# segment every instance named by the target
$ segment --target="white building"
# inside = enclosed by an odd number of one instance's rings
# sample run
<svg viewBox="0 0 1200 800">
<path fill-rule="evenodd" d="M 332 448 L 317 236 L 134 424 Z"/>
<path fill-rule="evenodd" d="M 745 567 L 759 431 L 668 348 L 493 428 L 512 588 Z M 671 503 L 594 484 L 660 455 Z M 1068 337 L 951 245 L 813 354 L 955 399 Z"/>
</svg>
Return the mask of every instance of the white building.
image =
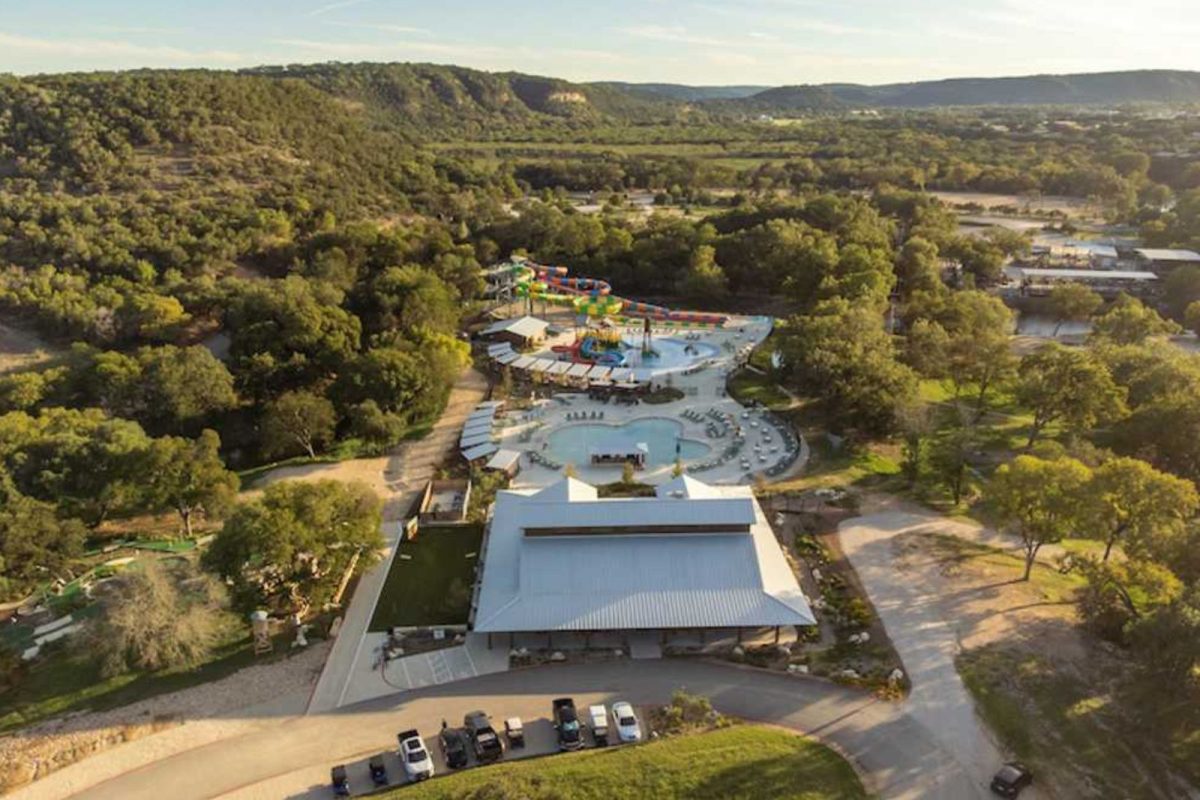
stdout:
<svg viewBox="0 0 1200 800">
<path fill-rule="evenodd" d="M 816 621 L 792 570 L 749 486 L 716 487 L 682 476 L 658 487 L 656 497 L 600 499 L 592 486 L 569 477 L 538 491 L 500 491 L 486 540 L 482 575 L 473 620 L 473 630 L 491 634 L 558 633 L 591 634 L 656 630 L 664 640 L 670 632 L 759 629 L 814 625 Z"/>
</svg>

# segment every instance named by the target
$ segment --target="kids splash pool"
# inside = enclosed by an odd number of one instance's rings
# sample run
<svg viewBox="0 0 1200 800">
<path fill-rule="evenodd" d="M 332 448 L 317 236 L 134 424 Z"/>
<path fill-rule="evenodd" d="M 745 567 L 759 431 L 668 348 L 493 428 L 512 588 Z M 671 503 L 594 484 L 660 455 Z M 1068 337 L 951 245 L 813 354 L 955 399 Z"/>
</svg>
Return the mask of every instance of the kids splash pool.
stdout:
<svg viewBox="0 0 1200 800">
<path fill-rule="evenodd" d="M 587 423 L 567 426 L 551 432 L 548 438 L 548 449 L 551 457 L 562 463 L 585 465 L 590 461 L 590 448 L 616 436 L 647 444 L 648 451 L 647 466 L 660 466 L 674 463 L 676 456 L 676 446 L 678 441 L 680 458 L 685 462 L 705 455 L 711 450 L 707 444 L 682 437 L 683 426 L 674 420 L 663 418 L 638 419 L 622 425 Z"/>
<path fill-rule="evenodd" d="M 717 357 L 721 351 L 714 345 L 699 341 L 687 341 L 671 338 L 657 338 L 652 341 L 653 355 L 644 355 L 641 351 L 640 346 L 625 339 L 624 366 L 644 368 L 654 370 L 675 370 L 687 368 L 707 359 Z"/>
</svg>

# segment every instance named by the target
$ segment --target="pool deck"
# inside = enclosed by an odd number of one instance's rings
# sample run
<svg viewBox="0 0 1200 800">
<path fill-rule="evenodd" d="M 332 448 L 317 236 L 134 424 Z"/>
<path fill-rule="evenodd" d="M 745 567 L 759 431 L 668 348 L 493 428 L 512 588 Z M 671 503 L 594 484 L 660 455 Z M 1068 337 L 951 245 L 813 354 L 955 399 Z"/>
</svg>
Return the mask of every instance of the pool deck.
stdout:
<svg viewBox="0 0 1200 800">
<path fill-rule="evenodd" d="M 561 394 L 553 399 L 539 401 L 535 410 L 509 413 L 510 424 L 502 429 L 500 447 L 522 451 L 521 470 L 513 482 L 513 488 L 542 487 L 562 477 L 563 469 L 555 470 L 529 461 L 529 451 L 555 458 L 548 448 L 548 435 L 563 427 L 579 424 L 603 424 L 617 426 L 636 420 L 665 417 L 683 425 L 681 437 L 709 444 L 711 452 L 692 461 L 684 460 L 684 466 L 714 460 L 732 441 L 732 433 L 717 438 L 707 435 L 707 421 L 697 422 L 682 416 L 686 410 L 705 415 L 711 408 L 731 414 L 746 436 L 742 455 L 714 468 L 687 473 L 708 483 L 744 484 L 785 457 L 782 433 L 756 412 L 749 412 L 725 393 L 726 376 L 736 363 L 739 351 L 762 341 L 770 331 L 770 322 L 757 318 L 735 319 L 726 329 L 705 331 L 699 341 L 717 347 L 718 355 L 707 358 L 707 367 L 687 375 L 678 367 L 654 379 L 655 384 L 667 383 L 685 392 L 685 397 L 672 403 L 627 405 L 588 399 L 587 393 Z M 573 466 L 580 480 L 600 485 L 622 479 L 621 465 L 594 466 L 577 462 Z M 672 478 L 673 463 L 649 467 L 637 473 L 638 481 L 658 484 Z M 799 456 L 786 474 L 792 474 L 802 467 L 809 451 L 801 438 Z M 656 337 L 683 338 L 684 331 L 658 331 Z M 548 346 L 574 340 L 572 334 L 566 334 Z M 743 455 L 752 461 L 748 470 L 741 465 Z M 591 418 L 600 411 L 604 418 Z M 583 419 L 568 419 L 582 413 Z"/>
</svg>

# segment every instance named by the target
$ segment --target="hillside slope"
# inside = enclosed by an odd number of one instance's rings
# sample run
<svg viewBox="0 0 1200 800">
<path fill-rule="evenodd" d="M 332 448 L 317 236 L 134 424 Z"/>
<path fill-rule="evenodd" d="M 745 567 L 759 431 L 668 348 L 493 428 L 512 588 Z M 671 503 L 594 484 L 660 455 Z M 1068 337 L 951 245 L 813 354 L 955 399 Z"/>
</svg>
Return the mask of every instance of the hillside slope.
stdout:
<svg viewBox="0 0 1200 800">
<path fill-rule="evenodd" d="M 1085 104 L 1174 103 L 1200 103 L 1200 72 L 1161 70 L 1136 71 L 1059 75 L 1040 75 L 994 78 L 962 78 L 871 86 L 852 84 L 798 85 L 773 88 L 744 98 L 726 101 L 709 101 L 715 106 L 753 111 L 778 110 L 831 110 L 839 108 L 884 107 L 917 108 L 943 106 L 983 105 L 1062 105 Z"/>
</svg>

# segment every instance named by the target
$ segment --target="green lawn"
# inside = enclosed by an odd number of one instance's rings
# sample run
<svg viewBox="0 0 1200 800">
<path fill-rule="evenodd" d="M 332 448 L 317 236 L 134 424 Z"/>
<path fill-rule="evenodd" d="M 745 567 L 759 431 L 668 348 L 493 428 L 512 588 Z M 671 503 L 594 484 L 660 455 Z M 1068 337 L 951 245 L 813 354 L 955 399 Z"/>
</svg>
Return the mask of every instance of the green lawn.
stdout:
<svg viewBox="0 0 1200 800">
<path fill-rule="evenodd" d="M 703 734 L 666 739 L 640 746 L 591 750 L 578 754 L 532 759 L 458 773 L 387 793 L 383 796 L 416 800 L 629 800 L 653 799 L 722 800 L 831 800 L 869 797 L 849 764 L 831 750 L 810 739 L 777 730 L 758 727 L 740 726 Z"/>
<path fill-rule="evenodd" d="M 482 541 L 483 527 L 480 523 L 462 526 L 423 526 L 416 541 L 402 543 L 394 559 L 374 612 L 370 627 L 370 631 L 385 631 L 392 626 L 418 626 L 459 625 L 467 623 L 474 573 Z"/>
<path fill-rule="evenodd" d="M 1015 581 L 1023 575 L 1024 561 L 1022 552 L 1002 550 L 947 534 L 930 533 L 921 535 L 930 543 L 932 551 L 940 560 L 966 565 L 973 565 L 999 578 Z M 1067 604 L 1074 601 L 1077 591 L 1085 585 L 1085 579 L 1076 572 L 1064 574 L 1048 561 L 1046 556 L 1040 554 L 1030 577 L 1030 587 L 1039 593 L 1046 602 Z"/>
<path fill-rule="evenodd" d="M 788 394 L 773 381 L 766 376 L 750 370 L 742 370 L 729 379 L 728 386 L 730 396 L 743 405 L 749 405 L 756 402 L 776 410 L 789 408 L 792 401 Z"/>
</svg>

